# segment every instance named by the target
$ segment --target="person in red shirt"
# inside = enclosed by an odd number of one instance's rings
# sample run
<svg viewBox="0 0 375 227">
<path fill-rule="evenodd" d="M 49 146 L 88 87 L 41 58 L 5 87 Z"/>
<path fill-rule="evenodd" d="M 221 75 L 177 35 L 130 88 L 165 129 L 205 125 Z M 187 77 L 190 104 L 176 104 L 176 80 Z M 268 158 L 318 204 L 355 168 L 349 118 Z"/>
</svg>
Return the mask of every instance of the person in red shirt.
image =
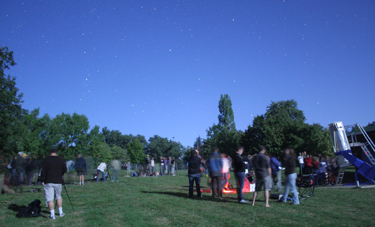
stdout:
<svg viewBox="0 0 375 227">
<path fill-rule="evenodd" d="M 312 172 L 312 167 L 313 167 L 312 163 L 313 161 L 310 155 L 307 155 L 305 159 L 304 157 L 305 169 L 307 174 L 311 174 Z"/>
</svg>

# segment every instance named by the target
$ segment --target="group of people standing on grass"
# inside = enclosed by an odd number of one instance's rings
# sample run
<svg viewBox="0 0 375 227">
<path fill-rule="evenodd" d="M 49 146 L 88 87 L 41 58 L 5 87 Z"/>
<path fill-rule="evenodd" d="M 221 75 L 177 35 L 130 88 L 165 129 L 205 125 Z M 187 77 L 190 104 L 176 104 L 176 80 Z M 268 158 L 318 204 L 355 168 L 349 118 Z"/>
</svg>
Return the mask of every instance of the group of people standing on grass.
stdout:
<svg viewBox="0 0 375 227">
<path fill-rule="evenodd" d="M 329 185 L 331 185 L 335 184 L 337 175 L 338 175 L 339 166 L 338 166 L 336 158 L 328 156 L 324 157 L 321 153 L 317 156 L 308 155 L 306 151 L 299 153 L 298 159 L 299 167 L 299 175 L 308 174 L 327 175 L 323 177 L 323 183 L 325 183 Z"/>
<path fill-rule="evenodd" d="M 256 178 L 255 183 L 255 191 L 253 197 L 252 204 L 254 207 L 258 193 L 264 188 L 264 194 L 266 207 L 269 207 L 269 191 L 271 191 L 273 187 L 273 177 L 278 178 L 277 190 L 281 192 L 281 164 L 276 158 L 266 155 L 266 149 L 264 146 L 260 146 L 257 154 L 252 157 L 241 157 L 244 151 L 243 147 L 239 146 L 236 152 L 231 159 L 237 186 L 237 194 L 238 202 L 244 204 L 248 203 L 243 196 L 243 191 L 247 169 L 249 169 L 249 163 L 251 160 L 251 166 L 254 170 Z M 198 197 L 202 197 L 201 193 L 200 182 L 201 172 L 200 165 L 205 164 L 208 170 L 211 179 L 212 191 L 212 196 L 216 198 L 222 198 L 223 188 L 222 181 L 227 182 L 228 180 L 229 164 L 227 155 L 220 155 L 217 148 L 213 147 L 209 158 L 205 161 L 200 158 L 198 150 L 191 150 L 191 155 L 188 159 L 189 194 L 189 198 L 193 198 L 194 184 L 195 183 Z M 292 192 L 293 202 L 296 206 L 299 202 L 298 193 L 296 187 L 296 181 L 297 175 L 295 172 L 297 158 L 295 152 L 291 147 L 284 150 L 285 180 L 285 187 L 283 195 L 280 200 L 282 202 L 286 202 L 290 191 Z"/>
<path fill-rule="evenodd" d="M 175 176 L 176 162 L 175 158 L 169 157 L 160 157 L 160 167 L 159 172 L 158 174 L 162 176 L 163 175 L 171 175 Z"/>
<path fill-rule="evenodd" d="M 41 162 L 37 159 L 37 156 L 31 157 L 28 156 L 21 152 L 20 153 L 20 154 L 13 157 L 12 161 L 8 164 L 8 168 L 10 171 L 10 175 L 11 173 L 9 184 L 15 186 L 25 185 L 28 186 L 32 185 L 35 177 L 35 175 L 40 169 Z"/>
</svg>

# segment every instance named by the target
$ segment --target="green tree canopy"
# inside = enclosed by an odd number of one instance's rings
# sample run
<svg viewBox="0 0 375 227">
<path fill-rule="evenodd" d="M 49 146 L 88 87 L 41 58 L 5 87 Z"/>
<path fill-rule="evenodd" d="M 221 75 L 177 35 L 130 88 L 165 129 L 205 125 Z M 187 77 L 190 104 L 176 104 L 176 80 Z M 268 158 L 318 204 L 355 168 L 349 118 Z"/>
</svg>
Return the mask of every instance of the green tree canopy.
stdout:
<svg viewBox="0 0 375 227">
<path fill-rule="evenodd" d="M 232 103 L 228 94 L 224 94 L 226 95 L 221 95 L 219 102 L 219 113 L 218 117 L 219 123 L 214 125 L 207 130 L 207 138 L 203 142 L 202 151 L 202 155 L 206 158 L 210 153 L 213 146 L 218 147 L 220 151 L 229 155 L 233 155 L 234 154 L 239 143 L 240 139 L 239 135 L 235 127 L 234 116 L 232 108 Z"/>
<path fill-rule="evenodd" d="M 130 159 L 132 163 L 143 163 L 145 157 L 144 152 L 144 147 L 140 141 L 136 139 L 134 139 L 134 140 L 127 144 L 127 150 L 129 154 Z"/>
<path fill-rule="evenodd" d="M 11 156 L 15 154 L 19 151 L 23 150 L 22 138 L 24 134 L 24 131 L 22 125 L 22 119 L 24 112 L 21 105 L 23 103 L 22 99 L 23 95 L 22 93 L 17 93 L 20 91 L 16 86 L 15 78 L 10 77 L 10 75 L 6 76 L 5 74 L 5 70 L 16 64 L 13 57 L 13 52 L 9 51 L 7 47 L 2 47 L 0 50 L 0 152 L 6 155 Z"/>
</svg>

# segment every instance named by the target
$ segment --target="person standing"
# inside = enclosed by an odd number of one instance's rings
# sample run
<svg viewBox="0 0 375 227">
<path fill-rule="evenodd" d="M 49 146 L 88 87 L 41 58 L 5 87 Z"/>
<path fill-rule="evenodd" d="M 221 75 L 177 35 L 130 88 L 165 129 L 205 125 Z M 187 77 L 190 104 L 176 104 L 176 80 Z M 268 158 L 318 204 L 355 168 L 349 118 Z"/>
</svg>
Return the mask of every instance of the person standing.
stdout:
<svg viewBox="0 0 375 227">
<path fill-rule="evenodd" d="M 154 173 L 154 169 L 155 163 L 154 157 L 152 157 L 151 160 L 151 172 Z"/>
<path fill-rule="evenodd" d="M 302 153 L 299 153 L 298 159 L 299 165 L 299 174 L 301 177 L 304 171 L 304 159 Z"/>
<path fill-rule="evenodd" d="M 272 188 L 271 169 L 269 160 L 267 156 L 265 155 L 266 149 L 263 145 L 259 147 L 259 152 L 254 158 L 253 162 L 255 170 L 256 180 L 256 185 L 255 192 L 254 192 L 252 205 L 254 206 L 258 192 L 261 190 L 263 185 L 264 185 L 264 195 L 265 199 L 266 207 L 270 207 L 269 202 L 269 192 Z"/>
<path fill-rule="evenodd" d="M 40 164 L 36 157 L 32 158 L 31 157 L 29 164 L 27 165 L 25 169 L 27 174 L 27 178 L 26 185 L 28 186 L 32 185 L 32 181 L 34 177 L 35 172 L 40 166 Z"/>
<path fill-rule="evenodd" d="M 102 162 L 97 168 L 97 178 L 96 180 L 98 183 L 99 179 L 99 174 L 102 173 L 104 183 L 105 181 L 106 183 L 106 177 L 104 172 L 107 168 L 107 167 L 106 163 Z"/>
<path fill-rule="evenodd" d="M 212 196 L 215 197 L 222 197 L 222 185 L 221 187 L 222 174 L 223 162 L 221 157 L 216 147 L 212 147 L 212 153 L 207 163 L 208 168 L 212 183 Z"/>
<path fill-rule="evenodd" d="M 76 160 L 75 165 L 75 169 L 79 178 L 79 185 L 84 185 L 84 176 L 87 172 L 87 169 L 86 162 L 82 154 L 78 154 L 78 158 Z"/>
<path fill-rule="evenodd" d="M 304 163 L 306 174 L 310 174 L 314 172 L 312 170 L 313 166 L 312 161 L 313 163 L 313 161 L 310 155 L 306 155 L 306 157 L 304 159 Z"/>
<path fill-rule="evenodd" d="M 14 156 L 11 162 L 11 185 L 17 186 L 18 179 L 17 176 L 17 156 Z"/>
<path fill-rule="evenodd" d="M 175 166 L 176 164 L 175 159 L 174 157 L 171 161 L 171 172 L 172 176 L 175 176 Z"/>
<path fill-rule="evenodd" d="M 61 195 L 63 180 L 63 176 L 67 171 L 66 163 L 62 158 L 57 155 L 57 149 L 51 149 L 49 153 L 50 155 L 43 160 L 41 174 L 39 179 L 44 187 L 46 201 L 50 210 L 50 214 L 49 218 L 53 220 L 55 219 L 54 202 L 54 195 L 56 199 L 60 217 L 64 217 L 65 213 L 63 213 L 62 204 L 62 199 Z"/>
<path fill-rule="evenodd" d="M 164 170 L 165 172 L 164 167 L 164 161 L 163 157 L 160 157 L 160 174 L 159 172 L 160 175 L 164 174 Z"/>
<path fill-rule="evenodd" d="M 286 175 L 285 184 L 285 190 L 281 199 L 281 201 L 285 203 L 287 200 L 287 198 L 290 190 L 292 193 L 293 203 L 298 206 L 299 202 L 298 193 L 296 187 L 296 182 L 297 174 L 295 173 L 296 159 L 294 149 L 288 148 L 284 150 L 285 162 L 285 177 Z"/>
<path fill-rule="evenodd" d="M 223 163 L 222 174 L 222 190 L 223 190 L 225 186 L 228 182 L 229 165 L 229 161 L 227 156 L 223 153 L 222 155 L 221 153 Z"/>
<path fill-rule="evenodd" d="M 235 179 L 236 177 L 237 190 L 238 202 L 241 203 L 248 203 L 248 201 L 244 200 L 243 195 L 243 190 L 245 179 L 245 171 L 247 167 L 247 165 L 241 156 L 244 150 L 242 146 L 239 146 L 235 155 L 232 159 L 232 165 L 234 169 Z"/>
<path fill-rule="evenodd" d="M 117 159 L 111 161 L 112 173 L 112 181 L 113 183 L 116 177 L 116 181 L 119 182 L 118 172 L 121 168 L 121 162 Z"/>
<path fill-rule="evenodd" d="M 281 174 L 281 163 L 278 161 L 276 157 L 272 156 L 271 155 L 270 162 L 272 172 L 273 184 L 274 182 L 273 188 L 275 191 L 275 181 L 276 183 L 278 193 L 279 191 L 280 193 L 282 189 Z"/>
<path fill-rule="evenodd" d="M 187 160 L 189 164 L 188 167 L 189 187 L 189 197 L 192 198 L 193 198 L 193 191 L 194 181 L 196 185 L 197 196 L 199 197 L 203 197 L 201 196 L 200 183 L 200 168 L 201 160 L 198 156 L 197 152 L 195 150 L 191 150 L 191 155 Z"/>
<path fill-rule="evenodd" d="M 168 160 L 165 156 L 164 161 L 164 173 L 163 173 L 164 175 L 166 171 L 168 174 Z"/>
<path fill-rule="evenodd" d="M 167 167 L 167 174 L 170 175 L 171 175 L 171 168 L 172 158 L 170 157 L 168 158 Z"/>
</svg>

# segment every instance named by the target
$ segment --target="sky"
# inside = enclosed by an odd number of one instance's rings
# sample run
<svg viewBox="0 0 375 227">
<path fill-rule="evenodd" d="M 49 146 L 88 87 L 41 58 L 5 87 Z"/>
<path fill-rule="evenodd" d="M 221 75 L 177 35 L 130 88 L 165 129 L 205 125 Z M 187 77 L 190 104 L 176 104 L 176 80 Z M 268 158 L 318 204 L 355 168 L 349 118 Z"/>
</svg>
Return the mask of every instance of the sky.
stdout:
<svg viewBox="0 0 375 227">
<path fill-rule="evenodd" d="M 206 1 L 151 0 L 103 1 L 86 0 L 34 1 L 0 0 L 0 46 L 6 46 L 13 51 L 17 65 L 5 73 L 16 77 L 16 85 L 24 95 L 23 107 L 29 110 L 40 108 L 41 116 L 47 113 L 52 117 L 62 113 L 75 113 L 87 115 L 91 127 L 97 125 L 126 134 L 141 134 L 147 138 L 157 135 L 181 142 L 185 146 L 192 145 L 198 136 L 205 138 L 207 129 L 218 122 L 218 104 L 221 94 L 227 94 L 231 97 L 237 130 L 245 131 L 257 115 L 264 114 L 271 102 L 294 99 L 307 118 L 307 123 L 318 123 L 324 126 L 336 121 L 343 121 L 345 125 L 357 123 L 365 125 L 375 120 L 375 0 L 354 1 L 350 0 L 330 1 L 323 0 L 307 1 L 276 0 L 264 1 L 236 1 L 228 0 Z"/>
</svg>

